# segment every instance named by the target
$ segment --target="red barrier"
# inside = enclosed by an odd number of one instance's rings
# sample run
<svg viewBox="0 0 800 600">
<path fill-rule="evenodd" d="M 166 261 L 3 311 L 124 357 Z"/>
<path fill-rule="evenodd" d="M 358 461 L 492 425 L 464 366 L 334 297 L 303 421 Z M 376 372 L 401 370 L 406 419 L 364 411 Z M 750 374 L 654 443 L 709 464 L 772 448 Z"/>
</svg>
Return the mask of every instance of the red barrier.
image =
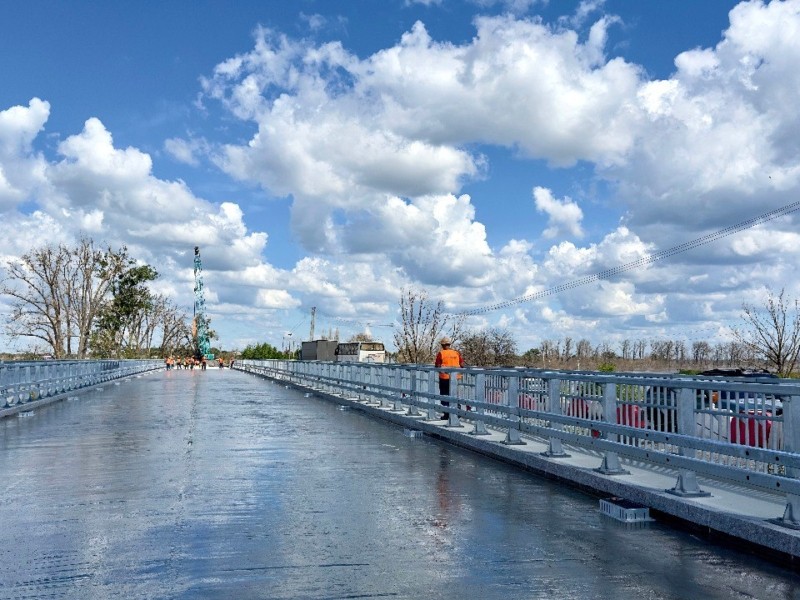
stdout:
<svg viewBox="0 0 800 600">
<path fill-rule="evenodd" d="M 617 424 L 640 428 L 646 428 L 646 420 L 640 410 L 640 407 L 635 405 L 628 404 L 626 405 L 621 405 L 617 407 Z"/>
<path fill-rule="evenodd" d="M 765 420 L 749 417 L 732 417 L 730 424 L 730 442 L 753 447 L 759 447 L 764 448 L 771 432 L 772 420 Z M 756 411 L 748 411 L 748 415 L 754 415 Z M 759 410 L 758 414 L 762 414 Z"/>
<path fill-rule="evenodd" d="M 566 406 L 565 415 L 580 418 L 586 419 L 590 418 L 591 409 L 590 402 L 582 398 L 577 398 L 569 401 Z"/>
</svg>

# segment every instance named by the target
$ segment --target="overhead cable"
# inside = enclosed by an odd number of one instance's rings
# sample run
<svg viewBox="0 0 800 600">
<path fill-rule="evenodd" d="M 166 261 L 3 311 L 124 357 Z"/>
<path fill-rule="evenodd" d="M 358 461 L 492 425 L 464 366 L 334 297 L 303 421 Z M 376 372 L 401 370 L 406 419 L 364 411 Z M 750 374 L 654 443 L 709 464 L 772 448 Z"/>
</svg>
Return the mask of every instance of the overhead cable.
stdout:
<svg viewBox="0 0 800 600">
<path fill-rule="evenodd" d="M 800 200 L 770 211 L 679 245 L 644 256 L 633 261 L 530 294 L 513 299 L 457 313 L 456 316 L 469 316 L 481 314 L 544 298 L 598 281 L 610 278 L 618 274 L 643 267 L 695 248 L 703 246 L 723 238 L 789 214 L 800 209 Z"/>
</svg>

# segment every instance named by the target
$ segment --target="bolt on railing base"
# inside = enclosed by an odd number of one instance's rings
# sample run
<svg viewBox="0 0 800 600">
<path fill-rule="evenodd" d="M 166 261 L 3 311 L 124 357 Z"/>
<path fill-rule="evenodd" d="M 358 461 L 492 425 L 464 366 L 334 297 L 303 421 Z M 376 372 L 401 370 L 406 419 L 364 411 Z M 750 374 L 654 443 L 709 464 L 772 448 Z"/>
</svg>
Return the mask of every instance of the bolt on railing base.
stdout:
<svg viewBox="0 0 800 600">
<path fill-rule="evenodd" d="M 605 475 L 623 475 L 630 474 L 630 472 L 622 468 L 618 455 L 614 452 L 607 452 L 604 456 L 601 466 L 595 469 L 595 471 Z"/>
<path fill-rule="evenodd" d="M 682 470 L 678 477 L 675 487 L 664 490 L 668 493 L 682 497 L 708 497 L 712 494 L 702 491 L 696 480 L 696 472 L 689 470 Z"/>
</svg>

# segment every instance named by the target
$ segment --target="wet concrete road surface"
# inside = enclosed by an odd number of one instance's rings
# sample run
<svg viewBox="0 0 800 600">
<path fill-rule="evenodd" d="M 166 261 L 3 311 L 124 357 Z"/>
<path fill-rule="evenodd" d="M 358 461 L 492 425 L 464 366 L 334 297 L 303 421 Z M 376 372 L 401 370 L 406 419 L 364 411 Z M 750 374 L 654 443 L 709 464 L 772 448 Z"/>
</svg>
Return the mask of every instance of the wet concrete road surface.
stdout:
<svg viewBox="0 0 800 600">
<path fill-rule="evenodd" d="M 750 555 L 715 546 L 657 522 L 635 529 L 600 515 L 597 499 L 428 438 L 408 438 L 401 429 L 241 372 L 211 370 L 162 372 L 103 388 L 25 415 L 0 421 L 0 598 L 139 598 L 324 599 L 351 598 L 504 599 L 515 598 L 685 599 L 800 598 L 799 576 Z"/>
</svg>

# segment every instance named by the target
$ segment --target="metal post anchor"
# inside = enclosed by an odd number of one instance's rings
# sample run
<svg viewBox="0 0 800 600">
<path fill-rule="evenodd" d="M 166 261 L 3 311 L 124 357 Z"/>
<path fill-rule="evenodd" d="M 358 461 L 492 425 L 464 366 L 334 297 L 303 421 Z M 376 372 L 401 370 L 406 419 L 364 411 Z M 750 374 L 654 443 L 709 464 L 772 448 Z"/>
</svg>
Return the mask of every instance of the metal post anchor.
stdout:
<svg viewBox="0 0 800 600">
<path fill-rule="evenodd" d="M 520 438 L 520 434 L 518 429 L 512 427 L 508 430 L 506 438 L 502 443 L 506 445 L 525 445 L 528 443 Z"/>
<path fill-rule="evenodd" d="M 481 420 L 476 420 L 475 422 L 473 431 L 469 432 L 470 435 L 490 435 L 490 432 L 486 428 L 485 423 Z"/>
<path fill-rule="evenodd" d="M 453 428 L 461 428 L 465 426 L 460 422 L 459 415 L 454 412 L 450 412 L 447 423 L 444 427 Z"/>
<path fill-rule="evenodd" d="M 674 488 L 664 490 L 667 492 L 682 497 L 710 497 L 710 493 L 702 491 L 699 486 L 696 479 L 696 472 L 689 470 L 681 470 Z"/>
<path fill-rule="evenodd" d="M 605 475 L 623 475 L 630 474 L 630 472 L 622 468 L 621 465 L 618 454 L 614 452 L 606 452 L 600 467 L 594 470 Z"/>
<path fill-rule="evenodd" d="M 769 522 L 788 528 L 796 530 L 800 530 L 800 497 L 793 494 L 787 494 L 787 503 L 782 517 L 768 520 Z"/>
<path fill-rule="evenodd" d="M 553 458 L 567 458 L 571 456 L 564 451 L 564 450 L 560 439 L 551 437 L 549 440 L 549 447 L 547 451 L 541 453 L 541 455 L 546 457 Z"/>
</svg>

